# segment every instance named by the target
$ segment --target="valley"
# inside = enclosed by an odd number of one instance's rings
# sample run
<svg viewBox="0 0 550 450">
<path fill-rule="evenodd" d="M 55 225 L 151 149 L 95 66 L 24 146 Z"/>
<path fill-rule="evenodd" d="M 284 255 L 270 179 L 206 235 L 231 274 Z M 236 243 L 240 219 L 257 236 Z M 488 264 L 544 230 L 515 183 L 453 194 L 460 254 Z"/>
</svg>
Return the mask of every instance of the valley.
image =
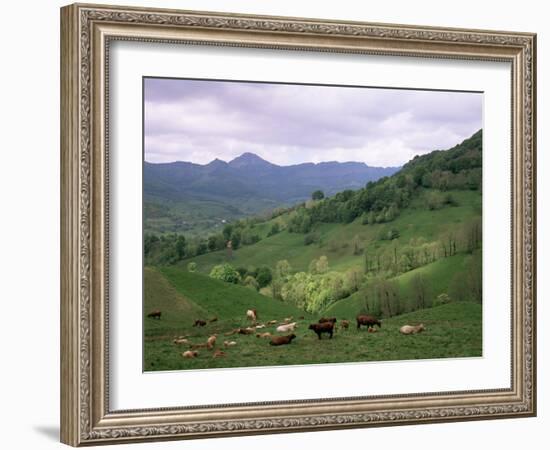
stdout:
<svg viewBox="0 0 550 450">
<path fill-rule="evenodd" d="M 280 168 L 249 153 L 229 163 L 216 160 L 208 170 L 188 167 L 176 173 L 170 164 L 163 168 L 169 175 L 151 175 L 145 194 L 146 232 L 144 242 L 144 315 L 153 310 L 163 311 L 161 320 L 144 317 L 145 370 L 187 369 L 482 356 L 482 299 L 481 295 L 482 227 L 482 131 L 454 147 L 416 157 L 401 168 L 388 169 L 361 183 L 354 177 L 358 170 L 365 177 L 365 167 L 349 166 L 331 180 L 312 164 L 310 177 L 281 176 Z M 296 341 L 282 347 L 270 347 L 264 338 L 237 335 L 225 338 L 227 331 L 250 326 L 245 313 L 252 308 L 258 311 L 260 326 L 272 320 L 280 324 L 287 317 L 297 322 Z M 223 358 L 212 358 L 212 351 L 202 348 L 198 358 L 183 359 L 173 337 L 183 336 L 197 344 L 216 333 L 220 350 L 225 339 L 235 339 L 235 348 L 226 349 Z M 338 323 L 351 321 L 350 329 L 339 328 L 332 339 L 320 339 L 307 327 L 322 317 L 334 317 Z M 169 232 L 158 227 L 167 210 L 180 210 L 179 219 L 189 223 L 188 231 Z M 354 329 L 357 314 L 370 314 L 382 320 L 382 327 L 374 332 Z M 412 337 L 399 334 L 401 325 L 424 323 L 425 331 Z M 196 319 L 207 321 L 206 327 L 192 327 Z M 255 176 L 238 172 L 251 165 Z M 276 334 L 273 326 L 258 330 Z M 160 204 L 157 214 L 146 215 Z M 173 217 L 162 225 L 174 225 Z"/>
</svg>

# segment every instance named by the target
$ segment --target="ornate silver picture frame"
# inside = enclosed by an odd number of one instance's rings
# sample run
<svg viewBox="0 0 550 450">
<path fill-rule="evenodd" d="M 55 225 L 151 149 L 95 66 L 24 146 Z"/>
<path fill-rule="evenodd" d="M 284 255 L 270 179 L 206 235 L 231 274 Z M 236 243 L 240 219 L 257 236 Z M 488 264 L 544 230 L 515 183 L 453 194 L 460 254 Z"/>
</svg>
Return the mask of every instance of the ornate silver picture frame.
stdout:
<svg viewBox="0 0 550 450">
<path fill-rule="evenodd" d="M 72 446 L 288 432 L 535 416 L 536 410 L 536 35 L 529 33 L 441 28 L 218 13 L 75 4 L 61 8 L 61 441 Z M 511 68 L 511 199 L 511 321 L 510 387 L 504 388 L 362 396 L 300 400 L 241 402 L 227 404 L 115 410 L 111 405 L 109 337 L 109 187 L 111 182 L 109 168 L 109 135 L 111 125 L 109 119 L 109 62 L 111 45 L 117 41 L 264 49 L 270 52 L 283 50 L 438 59 L 507 62 Z"/>
</svg>

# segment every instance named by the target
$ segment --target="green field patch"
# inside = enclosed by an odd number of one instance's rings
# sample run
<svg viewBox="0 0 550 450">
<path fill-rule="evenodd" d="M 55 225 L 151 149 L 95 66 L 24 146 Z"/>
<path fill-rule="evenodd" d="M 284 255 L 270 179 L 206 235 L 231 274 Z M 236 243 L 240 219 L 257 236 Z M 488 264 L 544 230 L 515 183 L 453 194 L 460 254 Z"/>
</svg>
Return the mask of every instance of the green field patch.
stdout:
<svg viewBox="0 0 550 450">
<path fill-rule="evenodd" d="M 422 267 L 413 270 L 398 276 L 392 279 L 399 283 L 400 296 L 406 302 L 410 301 L 413 296 L 413 280 L 415 276 L 420 275 L 425 277 L 429 298 L 433 301 L 440 293 L 447 293 L 454 274 L 464 268 L 471 256 L 466 254 L 458 254 L 447 258 L 444 258 Z M 362 288 L 357 292 L 346 298 L 338 301 L 327 308 L 325 314 L 340 317 L 346 317 L 350 316 L 355 317 L 363 308 L 366 289 L 368 289 L 368 281 L 366 286 Z"/>
<path fill-rule="evenodd" d="M 204 276 L 193 274 L 189 277 L 172 272 L 167 274 L 168 279 L 175 282 L 174 288 L 182 295 L 182 285 L 186 297 L 193 298 L 193 303 L 204 305 L 208 314 L 218 314 L 218 321 L 201 328 L 192 327 L 192 317 L 178 307 L 164 303 L 166 313 L 160 321 L 149 319 L 145 321 L 145 370 L 173 370 L 294 365 L 353 362 L 425 359 L 455 357 L 473 357 L 482 355 L 481 305 L 467 302 L 455 303 L 418 311 L 383 320 L 381 329 L 371 334 L 364 328 L 357 330 L 351 314 L 346 317 L 353 321 L 349 330 L 337 330 L 332 340 L 325 336 L 320 340 L 307 326 L 319 317 L 306 315 L 304 319 L 298 319 L 297 338 L 288 346 L 274 347 L 269 345 L 269 340 L 253 336 L 238 335 L 224 336 L 236 326 L 248 324 L 243 316 L 244 302 L 252 302 L 255 296 L 247 296 L 239 289 L 223 289 L 225 300 L 230 302 L 227 306 L 211 308 L 213 286 L 208 283 Z M 190 346 L 173 344 L 171 335 L 147 339 L 151 330 L 163 321 L 170 323 L 174 335 L 186 335 L 191 343 L 203 343 L 212 334 L 218 334 L 216 348 L 226 352 L 223 358 L 213 358 L 213 350 L 198 348 L 199 356 L 194 359 L 185 359 L 180 354 Z M 273 318 L 280 319 L 291 312 L 301 313 L 284 304 L 273 304 L 274 300 L 263 297 L 256 300 L 267 304 L 258 303 L 261 318 L 268 320 Z M 426 332 L 406 337 L 398 332 L 402 325 L 424 323 Z M 274 324 L 258 331 L 277 334 Z M 225 349 L 223 345 L 224 340 L 236 341 L 236 346 Z M 195 310 L 196 315 L 203 311 Z M 146 310 L 152 305 L 146 304 Z"/>
<path fill-rule="evenodd" d="M 431 191 L 426 189 L 423 196 L 422 192 L 409 208 L 403 210 L 399 216 L 391 222 L 382 224 L 363 225 L 360 218 L 348 224 L 319 224 L 312 232 L 318 235 L 318 242 L 308 245 L 304 244 L 305 234 L 282 231 L 274 236 L 266 237 L 255 244 L 242 247 L 233 251 L 231 259 L 225 250 L 208 253 L 183 260 L 179 265 L 184 268 L 191 261 L 196 262 L 199 273 L 208 274 L 215 265 L 228 262 L 235 267 L 254 267 L 267 266 L 273 269 L 278 261 L 287 259 L 294 272 L 307 271 L 311 261 L 324 255 L 328 257 L 330 270 L 343 271 L 356 267 L 361 269 L 364 265 L 364 254 L 373 255 L 386 251 L 391 252 L 394 247 L 400 248 L 414 239 L 428 242 L 437 241 L 442 234 L 450 232 L 458 232 L 464 224 L 481 215 L 481 194 L 476 191 L 450 191 L 457 205 L 431 211 L 427 209 L 422 198 Z M 379 239 L 382 232 L 391 229 L 399 230 L 399 238 L 390 241 Z M 256 225 L 262 237 L 273 221 Z M 357 238 L 360 246 L 359 254 L 354 253 L 354 242 Z M 277 219 L 282 224 L 285 220 L 284 216 Z"/>
</svg>

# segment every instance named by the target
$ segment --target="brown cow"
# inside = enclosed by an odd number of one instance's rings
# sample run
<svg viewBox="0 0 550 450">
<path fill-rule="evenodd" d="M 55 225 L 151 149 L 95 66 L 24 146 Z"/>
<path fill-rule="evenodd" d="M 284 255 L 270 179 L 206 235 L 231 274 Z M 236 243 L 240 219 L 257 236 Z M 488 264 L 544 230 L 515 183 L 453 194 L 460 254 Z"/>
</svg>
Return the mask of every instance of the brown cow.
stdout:
<svg viewBox="0 0 550 450">
<path fill-rule="evenodd" d="M 247 319 L 254 321 L 252 322 L 255 323 L 258 319 L 257 309 L 248 309 L 246 313 Z"/>
<path fill-rule="evenodd" d="M 195 351 L 186 351 L 182 353 L 182 356 L 185 358 L 194 358 L 198 356 L 199 352 Z"/>
<path fill-rule="evenodd" d="M 329 338 L 332 339 L 334 330 L 334 323 L 330 322 L 325 322 L 321 323 L 310 324 L 309 329 L 314 331 L 318 336 L 319 340 L 321 337 L 322 333 L 326 333 L 329 334 Z"/>
<path fill-rule="evenodd" d="M 291 335 L 283 336 L 272 336 L 270 341 L 270 345 L 275 346 L 286 345 L 291 343 L 294 338 L 296 338 L 296 334 L 289 334 Z"/>
<path fill-rule="evenodd" d="M 150 318 L 155 318 L 160 320 L 161 318 L 161 311 L 159 310 L 153 310 L 146 316 Z"/>
<path fill-rule="evenodd" d="M 361 325 L 364 325 L 368 327 L 372 327 L 376 324 L 380 329 L 381 327 L 381 322 L 373 316 L 371 315 L 359 315 L 356 317 L 357 325 L 357 329 L 360 329 Z"/>
<path fill-rule="evenodd" d="M 208 349 L 212 349 L 213 348 L 215 344 L 217 339 L 217 335 L 211 335 L 207 340 L 207 347 Z"/>
<path fill-rule="evenodd" d="M 248 335 L 253 334 L 256 332 L 255 328 L 248 327 L 246 328 L 239 328 L 237 332 L 238 332 L 238 334 Z"/>
<path fill-rule="evenodd" d="M 345 320 L 341 320 L 340 325 L 342 329 L 348 329 L 350 324 L 350 322 L 351 321 L 343 319 Z"/>
</svg>

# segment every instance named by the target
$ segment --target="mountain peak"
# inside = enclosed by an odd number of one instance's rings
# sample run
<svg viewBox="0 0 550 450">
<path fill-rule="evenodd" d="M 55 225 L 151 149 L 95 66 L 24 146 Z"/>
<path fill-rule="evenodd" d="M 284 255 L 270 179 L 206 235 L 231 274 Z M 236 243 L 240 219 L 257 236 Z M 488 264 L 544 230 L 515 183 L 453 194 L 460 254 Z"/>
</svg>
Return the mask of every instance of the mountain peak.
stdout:
<svg viewBox="0 0 550 450">
<path fill-rule="evenodd" d="M 206 165 L 223 165 L 228 164 L 224 161 L 219 159 L 220 158 L 216 158 L 209 163 Z"/>
<path fill-rule="evenodd" d="M 248 166 L 272 166 L 273 164 L 263 159 L 257 155 L 249 152 L 246 152 L 229 162 L 229 166 L 237 168 Z"/>
</svg>

